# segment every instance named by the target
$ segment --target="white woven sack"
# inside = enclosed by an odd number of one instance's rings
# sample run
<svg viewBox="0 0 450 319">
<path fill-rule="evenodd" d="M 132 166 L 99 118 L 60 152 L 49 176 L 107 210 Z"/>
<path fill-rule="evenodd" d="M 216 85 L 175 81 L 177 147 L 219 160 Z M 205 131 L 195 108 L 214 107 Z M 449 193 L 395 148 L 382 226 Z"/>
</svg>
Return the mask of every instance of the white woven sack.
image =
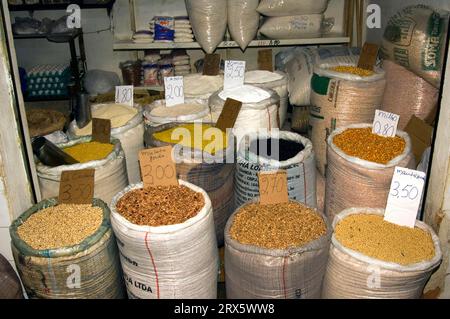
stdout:
<svg viewBox="0 0 450 319">
<path fill-rule="evenodd" d="M 345 298 L 356 299 L 374 299 L 378 298 L 385 299 L 390 298 L 399 299 L 420 298 L 424 287 L 434 269 L 438 267 L 442 258 L 439 239 L 431 228 L 423 222 L 416 220 L 415 226 L 429 232 L 434 243 L 435 255 L 431 260 L 408 265 L 401 265 L 396 263 L 383 261 L 367 256 L 344 246 L 338 241 L 333 232 L 328 263 L 323 285 L 322 297 L 329 299 L 341 299 Z M 333 219 L 333 230 L 338 223 L 349 215 L 358 214 L 369 214 L 384 215 L 384 209 L 364 208 L 347 208 Z"/>
<path fill-rule="evenodd" d="M 287 177 L 289 198 L 303 203 L 309 207 L 317 207 L 316 192 L 316 173 L 314 155 L 312 144 L 308 139 L 298 134 L 291 132 L 275 130 L 269 133 L 254 133 L 249 135 L 249 141 L 242 140 L 237 156 L 237 162 L 235 174 L 235 195 L 236 207 L 241 205 L 259 196 L 259 192 L 258 173 L 262 171 L 272 171 L 280 169 L 287 171 Z M 258 138 L 270 138 L 268 137 L 294 141 L 303 145 L 304 149 L 295 156 L 285 161 L 278 161 L 258 156 L 249 151 L 249 146 L 252 141 Z"/>
<path fill-rule="evenodd" d="M 261 0 L 261 1 L 257 9 L 261 14 L 268 16 L 287 16 L 305 14 L 314 14 L 323 13 L 327 9 L 329 0 L 267 0 Z"/>
<path fill-rule="evenodd" d="M 201 192 L 205 200 L 205 205 L 197 215 L 180 224 L 154 227 L 134 225 L 116 211 L 116 204 L 124 194 L 132 190 L 142 188 L 142 183 L 129 186 L 115 196 L 111 204 L 111 224 L 117 239 L 124 276 L 129 297 L 144 299 L 216 299 L 217 293 L 218 251 L 211 205 L 208 195 L 200 188 L 192 184 L 179 180 L 180 185 L 184 185 L 197 192 Z"/>
<path fill-rule="evenodd" d="M 120 141 L 116 139 L 111 140 L 114 145 L 114 149 L 112 153 L 108 155 L 105 159 L 87 162 L 87 163 L 68 165 L 53 167 L 46 166 L 39 162 L 36 163 L 36 167 L 41 195 L 42 199 L 47 199 L 53 197 L 57 197 L 59 193 L 59 189 L 60 179 L 62 171 L 70 170 L 95 169 L 94 197 L 102 200 L 108 204 L 116 193 L 128 185 L 128 179 L 127 175 L 125 157 Z M 82 137 L 63 144 L 57 144 L 58 148 L 63 148 L 91 141 L 91 137 Z"/>
<path fill-rule="evenodd" d="M 277 39 L 288 39 L 311 38 L 320 37 L 322 33 L 323 14 L 312 14 L 310 15 L 298 15 L 282 17 L 268 17 L 258 31 L 268 38 Z"/>
<path fill-rule="evenodd" d="M 134 108 L 138 110 L 138 113 L 123 126 L 111 129 L 111 136 L 120 140 L 122 148 L 125 154 L 128 178 L 130 185 L 141 181 L 139 161 L 138 157 L 139 151 L 144 148 L 144 142 L 143 138 L 144 132 L 143 113 L 141 105 L 134 104 Z M 77 126 L 75 119 L 70 125 L 68 131 L 69 136 L 71 139 L 78 138 L 76 134 Z M 106 105 L 108 104 L 97 104 L 92 106 L 92 110 Z"/>
<path fill-rule="evenodd" d="M 259 24 L 259 18 L 260 16 L 257 9 L 260 0 L 227 0 L 228 10 L 228 29 L 233 40 L 237 42 L 241 49 L 245 50 L 248 45 L 255 37 L 257 33 Z"/>
<path fill-rule="evenodd" d="M 186 98 L 192 98 L 197 99 L 208 100 L 211 95 L 215 92 L 219 90 L 223 87 L 223 75 L 220 74 L 215 76 L 211 76 L 203 75 L 200 73 L 195 73 L 184 77 L 184 93 Z"/>
</svg>

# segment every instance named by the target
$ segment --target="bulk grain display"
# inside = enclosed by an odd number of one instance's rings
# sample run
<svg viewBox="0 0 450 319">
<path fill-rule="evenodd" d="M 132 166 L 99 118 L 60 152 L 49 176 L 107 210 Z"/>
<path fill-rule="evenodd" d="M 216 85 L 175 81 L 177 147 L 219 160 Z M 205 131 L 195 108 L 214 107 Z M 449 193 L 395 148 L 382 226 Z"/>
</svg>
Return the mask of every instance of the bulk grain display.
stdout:
<svg viewBox="0 0 450 319">
<path fill-rule="evenodd" d="M 260 0 L 226 0 L 228 8 L 227 10 L 228 20 L 228 29 L 233 40 L 237 42 L 241 49 L 245 50 L 248 45 L 256 36 L 259 25 L 260 16 L 257 9 Z"/>
<path fill-rule="evenodd" d="M 223 234 L 226 223 L 234 208 L 234 174 L 235 168 L 232 162 L 234 148 L 234 144 L 228 142 L 228 136 L 223 132 L 207 124 L 179 123 L 181 124 L 168 124 L 159 126 L 149 131 L 146 135 L 146 144 L 150 147 L 157 147 L 169 145 L 174 146 L 174 153 L 176 157 L 176 164 L 177 174 L 180 179 L 187 181 L 201 188 L 207 192 L 212 204 L 216 235 L 219 246 L 223 245 Z M 209 131 L 212 134 L 219 134 L 214 137 L 209 135 Z M 213 137 L 213 142 L 208 139 Z M 178 149 L 181 145 L 182 149 Z"/>
<path fill-rule="evenodd" d="M 407 133 L 397 130 L 396 137 L 385 137 L 373 134 L 371 124 L 355 124 L 335 130 L 328 138 L 328 145 L 327 154 L 328 164 L 326 174 L 325 209 L 325 214 L 329 219 L 333 219 L 335 215 L 344 209 L 350 207 L 360 206 L 377 208 L 385 206 L 388 195 L 395 166 L 415 169 L 415 160 L 411 150 L 411 142 Z"/>
<path fill-rule="evenodd" d="M 298 134 L 285 131 L 274 131 L 274 132 L 263 134 L 250 134 L 248 141 L 242 140 L 237 156 L 237 162 L 235 176 L 235 196 L 236 206 L 239 206 L 259 196 L 259 188 L 258 175 L 261 171 L 286 170 L 287 174 L 288 192 L 290 199 L 305 203 L 308 207 L 316 207 L 317 203 L 316 198 L 316 174 L 313 146 L 310 141 Z"/>
<path fill-rule="evenodd" d="M 242 206 L 230 217 L 225 230 L 225 278 L 227 298 L 236 299 L 259 298 L 304 299 L 320 297 L 323 277 L 326 269 L 331 232 L 325 217 L 314 210 L 294 201 L 273 205 L 262 205 L 256 200 Z"/>
<path fill-rule="evenodd" d="M 410 228 L 396 225 L 383 220 L 384 210 L 368 208 L 348 208 L 336 216 L 333 222 L 333 232 L 328 264 L 323 284 L 322 298 L 350 298 L 354 299 L 367 298 L 392 298 L 397 299 L 420 298 L 424 287 L 434 270 L 439 266 L 442 256 L 438 237 L 429 226 L 420 221 L 416 221 L 415 228 Z"/>
<path fill-rule="evenodd" d="M 179 186 L 160 186 L 153 188 L 144 188 L 142 183 L 129 186 L 115 196 L 111 204 L 112 209 L 111 222 L 117 239 L 126 286 L 129 298 L 152 299 L 169 299 L 176 298 L 193 299 L 216 298 L 217 294 L 218 253 L 214 229 L 211 202 L 205 191 L 195 185 L 179 180 Z"/>
<path fill-rule="evenodd" d="M 110 212 L 108 206 L 102 201 L 98 199 L 93 199 L 92 204 L 58 204 L 57 199 L 53 198 L 41 202 L 28 210 L 12 223 L 10 227 L 13 254 L 17 269 L 27 294 L 28 298 L 51 298 L 96 299 L 125 298 L 117 247 L 110 225 Z"/>
<path fill-rule="evenodd" d="M 329 63 L 325 62 L 314 65 L 314 73 L 311 80 L 312 93 L 311 96 L 311 105 L 309 121 L 310 129 L 310 136 L 315 150 L 317 166 L 321 174 L 325 174 L 326 162 L 326 141 L 329 135 L 337 128 L 351 124 L 362 123 L 370 123 L 373 121 L 375 110 L 381 106 L 386 82 L 384 71 L 376 67 L 374 71 L 369 71 L 358 68 L 351 64 L 347 64 Z"/>
<path fill-rule="evenodd" d="M 208 100 L 211 95 L 222 88 L 224 79 L 223 75 L 219 75 L 213 76 L 203 75 L 199 73 L 187 75 L 183 77 L 184 87 L 184 94 L 185 98 L 205 100 L 208 104 Z"/>
<path fill-rule="evenodd" d="M 66 170 L 95 169 L 94 197 L 98 198 L 108 203 L 116 193 L 128 185 L 128 180 L 124 153 L 121 147 L 120 141 L 116 139 L 111 139 L 111 144 L 105 143 L 92 142 L 90 137 L 82 137 L 74 140 L 67 143 L 57 144 L 60 149 L 67 152 L 76 159 L 80 161 L 80 164 L 64 165 L 54 167 L 46 166 L 37 160 L 36 167 L 41 194 L 42 198 L 45 199 L 58 196 L 61 173 Z"/>
<path fill-rule="evenodd" d="M 144 126 L 141 106 L 137 105 L 131 107 L 126 105 L 110 103 L 111 104 L 98 104 L 92 106 L 92 118 L 111 119 L 111 136 L 120 140 L 122 148 L 125 154 L 128 178 L 130 183 L 136 183 L 141 181 L 138 159 L 138 154 L 140 150 L 144 148 L 143 136 L 144 132 Z M 83 136 L 91 135 L 92 131 L 92 121 L 80 129 L 77 125 L 75 120 L 70 124 L 69 131 L 69 136 L 73 139 Z"/>
</svg>

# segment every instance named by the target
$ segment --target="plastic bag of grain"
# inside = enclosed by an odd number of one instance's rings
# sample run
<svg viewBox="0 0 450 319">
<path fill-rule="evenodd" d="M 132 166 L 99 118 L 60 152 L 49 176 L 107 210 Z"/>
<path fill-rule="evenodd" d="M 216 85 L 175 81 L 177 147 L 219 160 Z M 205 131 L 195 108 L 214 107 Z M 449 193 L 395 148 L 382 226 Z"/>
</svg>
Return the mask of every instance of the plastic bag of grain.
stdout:
<svg viewBox="0 0 450 319">
<path fill-rule="evenodd" d="M 261 70 L 255 70 L 246 72 L 244 77 L 246 82 L 244 83 L 259 87 L 271 89 L 277 92 L 280 97 L 279 117 L 280 121 L 280 127 L 283 127 L 286 118 L 288 105 L 287 77 L 285 73 L 281 71 L 277 71 L 273 72 Z"/>
<path fill-rule="evenodd" d="M 141 181 L 140 171 L 138 157 L 139 151 L 144 148 L 144 143 L 143 139 L 144 131 L 143 114 L 142 107 L 138 105 L 131 107 L 125 105 L 110 103 L 112 104 L 97 104 L 92 106 L 92 118 L 110 119 L 112 125 L 111 136 L 120 140 L 126 159 L 128 179 L 131 184 Z M 77 138 L 81 136 L 91 135 L 92 131 L 92 122 L 81 129 L 77 127 L 76 120 L 70 124 L 68 131 L 71 138 Z"/>
<path fill-rule="evenodd" d="M 247 46 L 255 37 L 257 33 L 259 25 L 259 18 L 260 16 L 257 9 L 260 0 L 227 0 L 228 12 L 228 29 L 233 40 L 237 42 L 241 49 L 245 50 Z"/>
<path fill-rule="evenodd" d="M 417 219 L 414 229 L 395 225 L 382 220 L 384 209 L 362 208 L 349 208 L 336 215 L 333 221 L 333 234 L 326 274 L 324 279 L 322 297 L 331 299 L 344 298 L 359 299 L 392 298 L 399 299 L 420 298 L 424 287 L 434 270 L 439 266 L 442 256 L 439 239 L 430 227 Z M 345 223 L 347 218 L 353 218 L 353 226 L 358 225 L 363 232 L 352 231 Z M 347 236 L 353 236 L 354 242 L 348 240 Z M 356 241 L 364 243 L 362 248 Z"/>
<path fill-rule="evenodd" d="M 327 154 L 328 164 L 326 174 L 325 215 L 331 220 L 339 212 L 349 207 L 361 206 L 368 207 L 385 207 L 395 166 L 415 169 L 415 160 L 411 150 L 411 142 L 408 134 L 397 129 L 396 136 L 404 142 L 403 150 L 397 145 L 398 141 L 376 135 L 371 133 L 372 124 L 354 124 L 337 129 L 327 138 L 328 145 Z M 360 141 L 349 136 L 345 146 L 350 150 L 361 152 L 359 156 L 371 156 L 372 160 L 350 155 L 336 145 L 334 138 L 350 129 L 365 129 L 369 132 L 360 130 L 358 134 L 364 134 Z M 382 159 L 386 163 L 374 162 L 378 158 Z M 365 145 L 362 151 L 360 145 Z M 384 151 L 388 149 L 389 153 Z"/>
<path fill-rule="evenodd" d="M 260 13 L 266 16 L 286 16 L 306 14 L 314 14 L 323 13 L 327 8 L 329 0 L 304 0 L 300 1 L 296 0 L 261 0 L 261 1 L 257 9 Z"/>
<path fill-rule="evenodd" d="M 286 170 L 289 194 L 289 198 L 306 204 L 309 207 L 316 207 L 316 174 L 314 155 L 312 144 L 309 140 L 296 133 L 274 130 L 269 133 L 254 133 L 249 135 L 248 141 L 242 140 L 237 156 L 237 162 L 235 176 L 235 193 L 236 207 L 241 205 L 259 196 L 259 191 L 258 174 L 262 171 L 269 171 L 281 169 Z"/>
<path fill-rule="evenodd" d="M 414 115 L 423 120 L 427 119 L 436 107 L 438 102 L 439 90 L 437 89 L 420 77 L 409 71 L 404 67 L 388 60 L 383 60 L 383 68 L 386 73 L 386 87 L 382 106 L 382 110 L 400 115 L 398 128 L 404 130 L 412 115 Z"/>
<path fill-rule="evenodd" d="M 223 40 L 227 25 L 227 1 L 203 0 L 185 0 L 187 12 L 188 13 L 194 35 L 200 45 L 206 53 L 213 53 L 216 48 Z"/>
<path fill-rule="evenodd" d="M 16 273 L 9 262 L 4 256 L 0 254 L 0 299 L 22 299 L 24 298 L 22 290 L 21 283 Z"/>
<path fill-rule="evenodd" d="M 40 202 L 25 212 L 13 222 L 10 228 L 13 256 L 21 279 L 29 298 L 48 298 L 101 299 L 124 298 L 125 296 L 116 242 L 110 224 L 110 211 L 106 203 L 98 199 L 93 199 L 92 206 L 102 208 L 101 225 L 90 235 L 77 244 L 71 246 L 47 249 L 34 249 L 25 240 L 21 238 L 19 228 L 43 209 L 59 205 L 57 199 L 53 198 Z M 61 219 L 61 224 L 53 227 L 62 227 L 68 223 Z M 39 232 L 43 229 L 36 229 L 34 237 L 39 238 Z"/>
<path fill-rule="evenodd" d="M 320 37 L 322 34 L 322 23 L 324 18 L 322 14 L 311 14 L 309 15 L 296 15 L 281 17 L 270 17 L 266 18 L 262 26 L 260 27 L 259 32 L 265 36 L 272 39 L 288 39 L 311 38 Z"/>
<path fill-rule="evenodd" d="M 187 181 L 201 188 L 207 192 L 212 204 L 217 241 L 219 246 L 223 246 L 224 231 L 225 225 L 234 208 L 234 144 L 231 142 L 233 137 L 227 136 L 217 129 L 208 124 L 194 123 L 171 123 L 152 128 L 146 134 L 146 144 L 149 147 L 159 147 L 169 145 L 174 146 L 174 152 L 176 160 L 177 175 L 179 179 Z M 215 149 L 213 155 L 208 151 L 205 142 L 209 143 L 210 131 L 214 136 L 215 147 L 222 149 Z M 191 144 L 193 138 L 199 138 L 201 143 L 205 146 L 202 150 L 199 141 L 194 141 L 194 145 Z M 182 142 L 183 137 L 189 140 L 187 145 L 176 145 Z M 217 130 L 217 132 L 212 131 L 211 128 Z M 189 136 L 182 135 L 180 134 L 189 134 Z M 182 150 L 177 148 L 183 146 Z M 218 140 L 220 137 L 222 141 Z"/>
<path fill-rule="evenodd" d="M 211 204 L 209 197 L 201 188 L 179 179 L 179 185 L 201 194 L 205 204 L 196 215 L 181 223 L 156 226 L 138 225 L 131 222 L 117 211 L 117 206 L 121 198 L 125 196 L 130 192 L 143 188 L 143 183 L 131 185 L 116 195 L 111 204 L 111 221 L 118 243 L 123 271 L 129 297 L 144 299 L 170 299 L 174 298 L 189 299 L 216 299 L 217 293 L 218 254 Z M 173 205 L 177 206 L 177 201 L 173 201 Z"/>
<path fill-rule="evenodd" d="M 69 165 L 65 165 L 54 167 L 47 166 L 38 161 L 36 167 L 42 199 L 46 199 L 58 196 L 59 192 L 59 185 L 62 172 L 68 170 L 95 169 L 94 196 L 108 203 L 109 203 L 115 194 L 129 184 L 126 168 L 125 156 L 119 140 L 111 138 L 111 142 L 114 146 L 113 151 L 104 159 L 89 161 L 90 162 Z M 81 144 L 91 142 L 91 137 L 82 137 L 66 143 L 56 145 L 61 149 Z"/>
<path fill-rule="evenodd" d="M 215 92 L 219 90 L 223 87 L 223 75 L 220 74 L 215 76 L 211 76 L 203 75 L 198 73 L 188 75 L 183 77 L 184 85 L 184 92 L 185 98 L 199 99 L 208 101 L 209 97 Z"/>
<path fill-rule="evenodd" d="M 441 74 L 444 58 L 447 39 L 447 28 L 450 14 L 446 11 L 439 11 L 429 6 L 420 4 L 405 7 L 390 18 L 383 35 L 381 52 L 384 57 L 396 63 L 405 67 L 424 79 L 438 89 L 440 85 Z"/>
<path fill-rule="evenodd" d="M 270 298 L 291 299 L 302 299 L 319 298 L 321 294 L 322 282 L 326 268 L 331 234 L 331 230 L 325 217 L 314 209 L 308 208 L 302 204 L 292 201 L 286 204 L 262 205 L 256 200 L 239 207 L 228 221 L 225 231 L 225 278 L 227 298 L 234 299 L 266 299 Z"/>
<path fill-rule="evenodd" d="M 316 160 L 318 169 L 324 176 L 326 165 L 326 141 L 328 136 L 337 128 L 351 124 L 362 123 L 370 123 L 373 121 L 375 110 L 381 106 L 386 82 L 384 71 L 376 66 L 371 75 L 361 75 L 335 71 L 334 67 L 354 67 L 356 64 L 350 63 L 321 62 L 314 66 L 314 73 L 311 80 L 312 93 L 311 94 L 311 105 L 309 121 L 311 139 L 316 155 Z"/>
</svg>

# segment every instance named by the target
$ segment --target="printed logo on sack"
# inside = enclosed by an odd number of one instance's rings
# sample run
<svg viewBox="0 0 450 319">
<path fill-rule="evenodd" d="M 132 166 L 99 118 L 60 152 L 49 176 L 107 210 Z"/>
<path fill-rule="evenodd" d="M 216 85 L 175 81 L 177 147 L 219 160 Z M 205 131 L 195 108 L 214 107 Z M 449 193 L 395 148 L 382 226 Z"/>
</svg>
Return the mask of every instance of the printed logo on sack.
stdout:
<svg viewBox="0 0 450 319">
<path fill-rule="evenodd" d="M 70 273 L 70 274 L 67 278 L 66 282 L 66 286 L 70 289 L 77 289 L 81 288 L 81 269 L 79 265 L 75 264 L 71 264 L 66 268 L 66 272 Z"/>
<path fill-rule="evenodd" d="M 81 28 L 81 10 L 78 4 L 71 4 L 67 7 L 66 12 L 69 13 L 69 14 L 66 21 L 67 27 L 69 29 Z"/>
<path fill-rule="evenodd" d="M 367 16 L 366 23 L 367 28 L 372 29 L 377 28 L 375 29 L 380 29 L 381 27 L 381 9 L 379 5 L 375 4 L 370 4 L 369 6 L 368 4 L 366 11 L 369 15 Z"/>
</svg>

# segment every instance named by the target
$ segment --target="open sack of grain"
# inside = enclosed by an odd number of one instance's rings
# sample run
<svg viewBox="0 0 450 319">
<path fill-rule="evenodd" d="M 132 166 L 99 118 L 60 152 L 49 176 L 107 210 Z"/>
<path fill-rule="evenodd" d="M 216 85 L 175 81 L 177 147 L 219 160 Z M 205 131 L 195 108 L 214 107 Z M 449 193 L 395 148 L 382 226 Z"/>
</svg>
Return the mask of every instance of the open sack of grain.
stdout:
<svg viewBox="0 0 450 319">
<path fill-rule="evenodd" d="M 391 298 L 395 299 L 420 298 L 424 287 L 433 272 L 440 264 L 442 257 L 439 240 L 432 228 L 420 221 L 416 221 L 414 229 L 393 224 L 383 220 L 384 210 L 371 208 L 348 208 L 334 217 L 332 241 L 326 273 L 323 284 L 322 298 L 340 299 L 345 298 L 359 299 L 363 298 L 372 299 L 378 298 L 383 299 Z"/>
<path fill-rule="evenodd" d="M 21 279 L 29 298 L 44 298 L 57 299 L 61 298 L 84 299 L 101 299 L 124 298 L 125 294 L 118 254 L 116 243 L 110 224 L 110 210 L 104 202 L 98 199 L 93 199 L 92 205 L 58 204 L 56 197 L 38 203 L 25 212 L 14 221 L 10 227 L 13 256 Z"/>
<path fill-rule="evenodd" d="M 215 92 L 219 90 L 223 87 L 223 82 L 224 80 L 223 75 L 220 74 L 215 76 L 203 75 L 200 73 L 195 73 L 184 76 L 183 80 L 184 84 L 184 94 L 185 98 L 192 99 L 201 100 L 205 100 L 205 103 L 208 103 L 209 97 Z"/>
</svg>

